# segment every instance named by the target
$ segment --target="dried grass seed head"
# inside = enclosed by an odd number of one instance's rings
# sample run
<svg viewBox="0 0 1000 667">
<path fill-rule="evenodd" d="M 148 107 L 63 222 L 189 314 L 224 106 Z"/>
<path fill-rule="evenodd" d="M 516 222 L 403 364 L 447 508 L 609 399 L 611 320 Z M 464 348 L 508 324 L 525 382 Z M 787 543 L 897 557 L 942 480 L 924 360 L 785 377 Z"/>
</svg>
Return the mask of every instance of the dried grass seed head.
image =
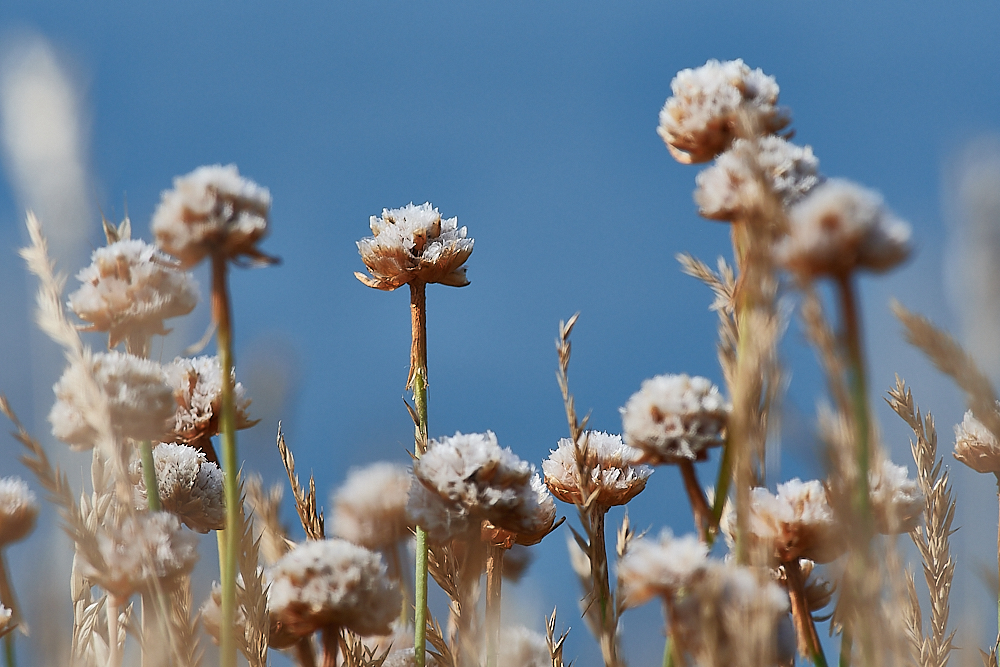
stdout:
<svg viewBox="0 0 1000 667">
<path fill-rule="evenodd" d="M 461 434 L 430 441 L 427 451 L 413 463 L 414 476 L 423 485 L 449 503 L 461 505 L 473 517 L 487 520 L 496 527 L 526 536 L 546 532 L 552 525 L 555 515 L 555 505 L 546 488 L 536 474 L 533 466 L 514 455 L 509 448 L 500 448 L 495 435 L 489 431 L 485 433 Z"/>
<path fill-rule="evenodd" d="M 707 458 L 709 448 L 723 444 L 726 424 L 730 408 L 719 392 L 718 388 L 705 378 L 671 374 L 658 376 L 644 381 L 639 392 L 632 395 L 621 411 L 625 443 L 642 451 L 642 461 L 654 464 L 672 464 L 684 460 L 693 461 Z"/>
<path fill-rule="evenodd" d="M 86 375 L 92 375 L 97 385 L 106 396 L 113 429 L 118 436 L 135 440 L 162 440 L 169 431 L 168 422 L 175 412 L 174 391 L 167 385 L 163 367 L 153 361 L 115 351 L 86 356 L 85 367 L 78 363 L 71 363 L 54 386 L 56 401 L 49 414 L 53 435 L 76 449 L 88 449 L 94 446 L 99 430 L 92 421 L 98 417 L 90 413 L 93 400 L 89 395 L 90 385 Z"/>
<path fill-rule="evenodd" d="M 585 464 L 590 471 L 592 489 L 597 489 L 596 504 L 605 508 L 625 504 L 644 489 L 648 478 L 652 473 L 652 467 L 636 463 L 641 455 L 640 451 L 625 444 L 620 435 L 614 435 L 598 431 L 587 431 L 584 436 L 586 457 Z M 581 504 L 586 500 L 582 491 L 577 458 L 578 449 L 570 438 L 563 438 L 542 465 L 546 484 L 553 495 L 563 502 Z"/>
<path fill-rule="evenodd" d="M 787 110 L 777 106 L 779 88 L 774 78 L 765 74 L 759 69 L 751 70 L 742 60 L 721 62 L 711 59 L 702 67 L 681 70 L 671 82 L 672 94 L 660 112 L 658 131 L 674 158 L 685 164 L 707 162 L 726 149 L 736 137 L 742 135 L 740 114 L 757 137 L 772 134 L 786 127 L 791 122 Z"/>
<path fill-rule="evenodd" d="M 919 522 L 925 506 L 925 500 L 917 481 L 909 478 L 906 467 L 896 465 L 887 460 L 869 472 L 869 485 L 872 510 L 877 530 L 883 534 L 898 534 L 910 532 Z"/>
<path fill-rule="evenodd" d="M 699 207 L 699 213 L 706 218 L 728 221 L 745 218 L 757 207 L 761 197 L 761 186 L 766 187 L 786 208 L 799 201 L 823 179 L 818 171 L 819 163 L 810 146 L 800 147 L 776 136 L 768 136 L 757 139 L 737 139 L 729 149 L 719 155 L 714 164 L 697 174 L 694 198 Z"/>
<path fill-rule="evenodd" d="M 176 411 L 173 417 L 173 431 L 168 440 L 201 447 L 219 432 L 219 422 L 221 406 L 222 376 L 219 359 L 215 356 L 200 356 L 192 358 L 178 357 L 164 367 L 165 375 L 176 396 Z M 258 422 L 249 418 L 248 411 L 251 403 L 242 384 L 235 381 L 235 368 L 233 374 L 237 429 L 249 428 Z"/>
<path fill-rule="evenodd" d="M 361 635 L 388 634 L 391 623 L 398 616 L 401 599 L 399 590 L 387 575 L 387 569 L 380 555 L 342 539 L 307 541 L 284 556 L 267 572 L 271 582 L 269 591 L 270 613 L 287 630 L 299 636 L 306 636 L 323 627 L 345 627 Z"/>
<path fill-rule="evenodd" d="M 406 511 L 412 477 L 406 467 L 395 463 L 379 462 L 363 468 L 350 470 L 344 483 L 333 496 L 332 528 L 334 535 L 373 550 L 392 547 L 399 542 L 409 538 L 413 524 L 408 518 Z"/>
<path fill-rule="evenodd" d="M 267 263 L 274 261 L 259 251 L 256 244 L 266 236 L 271 198 L 269 191 L 248 179 L 241 177 L 235 164 L 201 166 L 188 174 L 174 178 L 174 189 L 162 192 L 160 203 L 153 216 L 152 229 L 158 246 L 165 252 L 177 258 L 183 268 L 191 268 L 207 256 L 218 253 L 230 260 L 249 258 L 252 262 Z"/>
<path fill-rule="evenodd" d="M 411 204 L 398 209 L 384 209 L 381 217 L 371 215 L 370 224 L 373 235 L 357 242 L 360 255 L 371 275 L 355 273 L 356 277 L 369 287 L 389 291 L 416 280 L 425 283 L 438 283 L 459 287 L 469 285 L 464 264 L 473 251 L 474 240 L 467 237 L 467 227 L 458 227 L 456 218 L 444 219 L 430 203 L 415 205 Z"/>
<path fill-rule="evenodd" d="M 751 494 L 749 536 L 752 550 L 758 546 L 779 563 L 786 563 L 796 559 L 804 558 L 820 563 L 830 562 L 840 556 L 845 547 L 845 541 L 837 524 L 824 487 L 820 482 L 815 480 L 804 482 L 796 478 L 777 486 L 777 494 L 772 494 L 765 488 L 754 488 Z M 736 513 L 729 510 L 723 518 L 723 527 L 730 541 L 735 543 L 736 529 Z"/>
<path fill-rule="evenodd" d="M 82 284 L 68 299 L 68 307 L 81 319 L 88 323 L 86 331 L 106 331 L 109 335 L 109 347 L 114 347 L 130 335 L 145 336 L 167 334 L 163 320 L 191 313 L 198 301 L 197 285 L 191 275 L 178 269 L 175 261 L 159 251 L 155 247 L 140 240 L 121 240 L 93 251 L 91 265 L 79 272 L 77 278 Z"/>
<path fill-rule="evenodd" d="M 5 477 L 0 480 L 0 547 L 22 540 L 30 534 L 34 527 L 40 508 L 36 495 L 32 492 L 25 481 L 17 477 Z"/>
<path fill-rule="evenodd" d="M 789 233 L 776 247 L 776 260 L 795 274 L 807 279 L 823 276 L 842 278 L 857 270 L 885 272 L 907 259 L 911 250 L 909 225 L 890 212 L 878 193 L 843 179 L 830 179 L 816 187 L 804 198 L 791 208 Z"/>
<path fill-rule="evenodd" d="M 980 473 L 992 473 L 1000 475 L 1000 446 L 995 435 L 981 422 L 975 418 L 971 410 L 965 413 L 962 423 L 955 426 L 956 443 L 954 450 L 954 457 L 961 462 Z"/>
<path fill-rule="evenodd" d="M 636 607 L 657 596 L 672 598 L 681 589 L 687 586 L 709 566 L 708 547 L 695 536 L 674 537 L 669 529 L 664 529 L 658 539 L 646 537 L 635 539 L 618 565 L 618 579 L 624 594 L 625 607 Z"/>
<path fill-rule="evenodd" d="M 174 443 L 162 443 L 153 448 L 153 459 L 160 499 L 164 510 L 176 515 L 188 527 L 200 533 L 224 529 L 226 520 L 223 475 L 217 464 L 208 461 L 204 453 L 190 446 Z M 132 481 L 136 485 L 137 503 L 141 508 L 146 505 L 147 493 L 140 460 L 132 462 L 130 470 Z"/>
<path fill-rule="evenodd" d="M 178 518 L 167 512 L 140 512 L 126 515 L 118 526 L 111 522 L 102 523 L 97 533 L 97 543 L 102 562 L 91 562 L 86 552 L 80 552 L 81 573 L 88 579 L 123 601 L 134 592 L 146 590 L 155 580 L 168 589 L 176 578 L 191 573 L 197 560 L 197 536 L 183 529 Z"/>
</svg>

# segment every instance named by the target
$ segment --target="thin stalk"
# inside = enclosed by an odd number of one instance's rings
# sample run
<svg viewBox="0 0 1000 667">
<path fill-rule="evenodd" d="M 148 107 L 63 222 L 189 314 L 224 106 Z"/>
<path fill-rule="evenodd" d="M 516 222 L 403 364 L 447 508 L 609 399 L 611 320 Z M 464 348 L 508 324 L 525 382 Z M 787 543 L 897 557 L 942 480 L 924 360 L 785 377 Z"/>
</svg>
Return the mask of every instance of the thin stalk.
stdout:
<svg viewBox="0 0 1000 667">
<path fill-rule="evenodd" d="M 692 462 L 684 459 L 679 465 L 684 483 L 692 508 L 697 529 L 703 542 L 710 545 L 710 535 L 712 527 L 711 520 L 713 515 L 698 479 L 697 473 Z"/>
<path fill-rule="evenodd" d="M 109 595 L 106 604 L 106 611 L 109 641 L 108 644 L 108 667 L 120 667 L 121 663 L 121 653 L 118 642 L 119 631 L 118 616 L 118 606 L 117 601 L 114 596 Z"/>
<path fill-rule="evenodd" d="M 851 667 L 852 662 L 853 642 L 853 636 L 850 628 L 847 624 L 843 626 L 841 638 L 841 647 L 839 661 L 839 667 Z"/>
<path fill-rule="evenodd" d="M 617 619 L 610 591 L 609 573 L 605 535 L 605 511 L 601 508 L 592 508 L 590 512 L 590 558 L 592 579 L 596 596 L 595 602 L 598 606 L 601 631 L 601 646 L 605 664 L 609 667 L 616 667 L 621 664 L 618 654 L 617 639 Z"/>
<path fill-rule="evenodd" d="M 998 517 L 997 555 L 998 565 L 998 581 L 1000 581 L 1000 517 Z M 994 651 L 1000 651 L 1000 595 L 998 595 L 998 633 L 996 645 Z M 998 508 L 1000 508 L 1000 475 L 997 475 L 998 493 Z"/>
<path fill-rule="evenodd" d="M 241 522 L 235 425 L 235 405 L 232 378 L 233 365 L 231 311 L 227 283 L 227 262 L 224 255 L 217 253 L 212 258 L 212 304 L 213 318 L 217 326 L 217 343 L 221 373 L 221 402 L 220 427 L 226 508 L 226 524 L 225 539 L 219 543 L 225 547 L 222 560 L 221 640 L 220 658 L 222 667 L 237 667 L 235 628 L 237 562 Z"/>
<path fill-rule="evenodd" d="M 730 445 L 731 440 L 728 431 L 723 446 L 719 467 L 714 502 L 712 509 L 712 524 L 713 531 L 719 526 L 732 481 L 733 449 Z M 711 546 L 714 536 L 714 531 L 710 536 L 709 546 Z"/>
<path fill-rule="evenodd" d="M 398 542 L 388 549 L 388 555 L 392 570 L 391 575 L 396 578 L 401 592 L 402 592 L 401 598 L 400 623 L 405 627 L 409 620 L 410 602 L 408 585 L 403 567 L 403 560 L 400 554 L 400 545 Z"/>
<path fill-rule="evenodd" d="M 19 606 L 17 603 L 13 588 L 10 582 L 5 559 L 4 560 L 2 550 L 0 550 L 0 602 L 12 612 L 10 622 L 11 624 L 20 622 Z M 5 663 L 6 667 L 16 667 L 16 657 L 14 649 L 14 632 L 8 632 L 4 637 L 4 647 Z"/>
<path fill-rule="evenodd" d="M 337 659 L 339 651 L 340 628 L 335 625 L 330 627 L 324 627 L 321 632 L 323 651 L 322 667 L 337 667 Z"/>
<path fill-rule="evenodd" d="M 410 282 L 411 304 L 411 358 L 409 384 L 412 388 L 417 418 L 414 453 L 417 459 L 426 451 L 428 436 L 427 383 L 426 296 L 425 283 L 418 281 Z M 426 658 L 427 593 L 428 579 L 428 545 L 426 531 L 418 526 L 416 530 L 415 574 L 414 649 L 416 667 L 424 667 Z"/>
<path fill-rule="evenodd" d="M 795 621 L 797 633 L 806 644 L 807 651 L 816 667 L 827 667 L 827 662 L 819 639 L 814 620 L 809 609 L 804 587 L 804 579 L 797 559 L 784 564 L 793 617 Z"/>
<path fill-rule="evenodd" d="M 295 645 L 295 654 L 299 667 L 316 667 L 316 662 L 311 635 L 301 638 Z"/>
<path fill-rule="evenodd" d="M 487 594 L 485 614 L 487 650 L 486 657 L 487 667 L 496 667 L 498 660 L 500 624 L 501 620 L 501 595 L 504 548 L 491 544 L 488 548 L 488 553 L 486 565 L 487 589 Z"/>
<path fill-rule="evenodd" d="M 148 506 L 151 511 L 160 511 L 162 506 L 158 490 L 158 484 L 156 474 L 151 442 L 147 439 L 140 442 L 140 453 L 143 475 L 146 491 Z"/>
</svg>

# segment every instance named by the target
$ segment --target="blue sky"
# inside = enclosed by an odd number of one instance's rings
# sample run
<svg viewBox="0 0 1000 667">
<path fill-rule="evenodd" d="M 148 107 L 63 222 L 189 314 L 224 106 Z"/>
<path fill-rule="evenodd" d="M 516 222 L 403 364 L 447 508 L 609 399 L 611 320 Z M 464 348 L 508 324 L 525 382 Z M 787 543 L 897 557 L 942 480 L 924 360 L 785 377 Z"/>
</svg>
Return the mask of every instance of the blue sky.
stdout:
<svg viewBox="0 0 1000 667">
<path fill-rule="evenodd" d="M 681 371 L 721 380 L 714 353 L 715 322 L 707 289 L 679 272 L 673 255 L 684 250 L 710 261 L 729 252 L 727 228 L 698 218 L 691 197 L 696 169 L 673 162 L 654 130 L 676 70 L 737 56 L 776 77 L 793 115 L 797 142 L 811 144 L 827 175 L 848 177 L 881 191 L 895 211 L 913 224 L 918 256 L 893 276 L 863 282 L 876 395 L 899 370 L 939 415 L 944 434 L 962 413 L 955 392 L 904 345 L 885 307 L 890 294 L 950 325 L 955 316 L 943 297 L 942 181 L 949 158 L 982 133 L 1000 129 L 1000 7 L 990 2 L 816 2 L 194 3 L 83 3 L 6 0 L 0 7 L 0 40 L 9 45 L 31 32 L 50 40 L 76 81 L 88 123 L 89 210 L 80 219 L 90 247 L 100 244 L 99 212 L 120 217 L 126 204 L 136 230 L 148 239 L 148 219 L 171 178 L 205 163 L 233 163 L 273 193 L 272 232 L 263 248 L 284 260 L 277 268 L 237 271 L 232 279 L 239 369 L 263 422 L 240 439 L 247 465 L 274 481 L 282 474 L 272 437 L 280 418 L 302 471 L 312 470 L 325 497 L 352 466 L 386 458 L 405 461 L 412 431 L 402 401 L 408 356 L 409 325 L 405 290 L 388 294 L 365 288 L 351 275 L 362 268 L 354 243 L 383 208 L 430 201 L 477 239 L 466 289 L 432 286 L 428 291 L 431 435 L 494 429 L 502 443 L 537 464 L 567 431 L 554 376 L 557 321 L 582 311 L 575 336 L 571 384 L 593 427 L 620 432 L 618 410 L 646 376 Z M 50 387 L 60 371 L 55 348 L 35 342 L 28 316 L 32 286 L 14 252 L 23 241 L 24 196 L 0 181 L 0 279 L 4 280 L 0 388 L 42 435 Z M 820 475 L 809 425 L 823 379 L 794 324 L 784 347 L 791 380 L 781 477 Z M 561 620 L 574 627 L 569 651 L 582 667 L 598 664 L 578 614 L 561 535 L 538 546 L 538 563 L 517 591 L 533 624 L 558 603 Z M 676 470 L 660 469 L 632 511 L 633 524 L 686 532 L 691 526 Z M 651 663 L 660 656 L 659 611 L 651 607 L 626 616 L 626 640 L 633 664 Z M 160 351 L 166 358 L 201 336 L 208 318 L 204 304 Z M 879 407 L 897 461 L 907 463 L 906 433 Z M 2 442 L 5 474 L 27 474 L 13 461 L 14 443 Z M 990 485 L 969 477 L 978 499 L 990 505 Z M 961 593 L 982 602 L 973 577 Z"/>
</svg>

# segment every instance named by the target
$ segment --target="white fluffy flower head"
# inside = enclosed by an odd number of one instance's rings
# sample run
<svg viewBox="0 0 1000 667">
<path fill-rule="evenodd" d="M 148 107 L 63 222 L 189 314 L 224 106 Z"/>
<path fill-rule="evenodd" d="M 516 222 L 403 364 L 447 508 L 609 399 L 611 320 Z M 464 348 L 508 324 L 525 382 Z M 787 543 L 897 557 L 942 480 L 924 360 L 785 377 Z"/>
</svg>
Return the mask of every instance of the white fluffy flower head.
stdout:
<svg viewBox="0 0 1000 667">
<path fill-rule="evenodd" d="M 599 506 L 608 507 L 625 504 L 645 488 L 646 482 L 653 470 L 648 466 L 636 463 L 642 453 L 624 443 L 621 436 L 590 430 L 586 434 L 586 465 L 590 469 L 591 483 L 598 491 L 595 501 Z M 581 491 L 577 459 L 577 449 L 571 439 L 563 438 L 542 465 L 546 484 L 554 496 L 564 502 L 582 504 L 585 499 Z"/>
<path fill-rule="evenodd" d="M 697 187 L 694 197 L 701 215 L 711 219 L 731 221 L 747 216 L 756 205 L 761 195 L 759 184 L 762 180 L 765 186 L 787 208 L 798 201 L 822 181 L 818 171 L 819 164 L 809 146 L 801 147 L 776 136 L 768 136 L 752 140 L 737 139 L 730 149 L 719 155 L 715 163 L 696 176 Z"/>
<path fill-rule="evenodd" d="M 812 190 L 808 195 L 790 209 L 790 227 L 788 235 L 776 247 L 776 259 L 792 272 L 809 279 L 821 276 L 844 277 L 856 270 L 884 272 L 903 262 L 910 254 L 910 226 L 886 209 L 880 194 L 843 179 L 830 179 Z"/>
<path fill-rule="evenodd" d="M 407 517 L 406 508 L 413 475 L 403 466 L 395 463 L 381 462 L 350 471 L 345 482 L 333 496 L 332 530 L 334 534 L 351 542 L 373 550 L 392 546 L 410 536 L 411 523 Z"/>
<path fill-rule="evenodd" d="M 907 533 L 917 525 L 925 505 L 924 497 L 916 480 L 909 479 L 907 469 L 903 466 L 898 466 L 889 461 L 883 461 L 878 467 L 869 472 L 869 485 L 872 509 L 878 531 L 884 534 L 894 534 Z"/>
<path fill-rule="evenodd" d="M 260 252 L 255 245 L 267 234 L 271 197 L 268 190 L 240 176 L 236 165 L 224 165 L 203 166 L 186 175 L 174 178 L 174 189 L 162 192 L 160 203 L 153 216 L 152 229 L 160 248 L 180 261 L 182 267 L 188 268 L 197 264 L 208 255 L 219 254 L 226 258 L 238 260 L 245 257 L 256 263 L 268 263 L 274 261 Z"/>
<path fill-rule="evenodd" d="M 182 522 L 193 530 L 202 533 L 224 529 L 226 517 L 222 472 L 216 464 L 208 461 L 204 453 L 192 447 L 174 443 L 163 443 L 153 448 L 153 456 L 159 494 L 163 509 L 177 515 Z M 147 491 L 140 462 L 136 461 L 132 464 L 131 475 L 135 484 L 140 506 L 146 506 Z"/>
<path fill-rule="evenodd" d="M 174 414 L 175 404 L 173 390 L 166 384 L 163 368 L 155 362 L 115 351 L 93 355 L 87 362 L 88 368 L 72 363 L 53 387 L 57 399 L 48 417 L 53 427 L 53 435 L 74 447 L 84 449 L 93 447 L 100 431 L 94 420 L 98 418 L 94 413 L 94 397 L 90 395 L 89 373 L 106 397 L 113 431 L 120 437 L 138 440 L 161 440 L 169 430 L 168 421 Z"/>
<path fill-rule="evenodd" d="M 383 290 L 393 290 L 405 284 L 416 281 L 461 287 L 469 284 L 464 264 L 473 251 L 474 240 L 467 237 L 467 227 L 458 227 L 456 218 L 443 219 L 436 208 L 427 203 L 417 206 L 412 203 L 399 209 L 384 209 L 381 217 L 371 216 L 370 226 L 374 236 L 360 239 L 357 245 L 363 261 L 371 274 L 354 273 L 359 280 L 370 287 Z"/>
<path fill-rule="evenodd" d="M 621 410 L 625 443 L 644 452 L 641 460 L 655 464 L 667 464 L 706 459 L 708 448 L 723 444 L 729 407 L 720 394 L 718 388 L 705 378 L 682 375 L 661 375 L 644 381 L 639 392 L 633 395 Z"/>
<path fill-rule="evenodd" d="M 736 137 L 748 132 L 747 138 L 772 134 L 786 127 L 791 121 L 786 111 L 777 106 L 779 88 L 773 77 L 767 76 L 759 69 L 752 70 L 739 59 L 725 62 L 710 59 L 703 67 L 681 70 L 671 82 L 672 95 L 660 112 L 658 132 L 675 158 L 685 164 L 709 161 L 727 148 Z"/>
<path fill-rule="evenodd" d="M 983 423 L 976 419 L 971 410 L 965 413 L 962 423 L 955 426 L 956 443 L 954 450 L 954 457 L 961 462 L 980 473 L 991 473 L 1000 474 L 1000 444 L 992 433 Z"/>
<path fill-rule="evenodd" d="M 70 295 L 67 306 L 88 324 L 86 331 L 106 331 L 109 335 L 109 347 L 115 347 L 121 341 L 132 336 L 147 337 L 153 334 L 166 335 L 164 320 L 192 312 L 198 300 L 197 287 L 191 275 L 178 269 L 174 261 L 151 245 L 139 240 L 122 240 L 93 251 L 91 265 L 81 271 L 76 277 L 83 285 Z"/>
<path fill-rule="evenodd" d="M 40 509 L 37 498 L 25 481 L 17 477 L 5 477 L 0 480 L 0 546 L 19 541 L 28 536 L 33 529 Z"/>
<path fill-rule="evenodd" d="M 658 539 L 642 538 L 634 540 L 618 566 L 618 579 L 623 588 L 625 605 L 629 607 L 639 606 L 656 596 L 672 597 L 703 573 L 709 564 L 708 547 L 693 534 L 678 538 L 673 536 L 669 529 L 665 529 Z"/>
<path fill-rule="evenodd" d="M 269 591 L 269 612 L 286 630 L 298 636 L 305 636 L 323 627 L 346 627 L 361 635 L 388 634 L 390 625 L 399 612 L 400 592 L 387 575 L 387 569 L 380 555 L 341 539 L 308 541 L 284 556 L 268 572 L 271 583 Z"/>
</svg>

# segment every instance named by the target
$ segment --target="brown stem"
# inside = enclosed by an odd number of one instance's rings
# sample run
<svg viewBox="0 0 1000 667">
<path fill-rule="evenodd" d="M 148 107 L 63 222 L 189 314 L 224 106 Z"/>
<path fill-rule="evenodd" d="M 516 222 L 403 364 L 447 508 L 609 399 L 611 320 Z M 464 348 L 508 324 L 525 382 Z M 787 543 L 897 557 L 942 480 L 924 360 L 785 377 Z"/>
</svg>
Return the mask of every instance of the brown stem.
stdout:
<svg viewBox="0 0 1000 667">
<path fill-rule="evenodd" d="M 296 657 L 299 667 L 316 667 L 316 660 L 311 635 L 302 638 L 296 643 L 294 648 Z"/>
<path fill-rule="evenodd" d="M 712 522 L 712 511 L 708 503 L 698 479 L 696 470 L 692 462 L 688 460 L 682 460 L 679 465 L 684 483 L 692 508 L 695 521 L 701 540 L 707 544 Z"/>
<path fill-rule="evenodd" d="M 588 513 L 590 520 L 590 564 L 595 598 L 593 604 L 598 605 L 599 621 L 601 632 L 600 642 L 605 663 L 607 667 L 616 667 L 621 665 L 618 653 L 617 639 L 617 616 L 610 590 L 608 560 L 605 539 L 605 510 L 600 507 L 592 507 Z"/>
<path fill-rule="evenodd" d="M 323 628 L 321 632 L 323 651 L 322 667 L 337 667 L 337 659 L 339 650 L 340 630 L 339 626 L 329 626 Z"/>
<path fill-rule="evenodd" d="M 410 367 L 407 383 L 408 388 L 413 386 L 414 377 L 418 372 L 423 371 L 424 384 L 426 382 L 427 359 L 426 324 L 426 284 L 417 280 L 409 283 L 411 299 L 410 305 L 411 319 L 411 344 Z"/>
<path fill-rule="evenodd" d="M 485 616 L 487 649 L 486 660 L 487 667 L 496 667 L 498 659 L 499 640 L 501 617 L 501 595 L 504 547 L 489 544 L 486 564 L 487 594 Z"/>
<path fill-rule="evenodd" d="M 805 594 L 805 581 L 797 558 L 783 564 L 785 571 L 787 584 L 800 652 L 811 657 L 817 667 L 826 667 L 826 661 L 811 612 Z"/>
</svg>

